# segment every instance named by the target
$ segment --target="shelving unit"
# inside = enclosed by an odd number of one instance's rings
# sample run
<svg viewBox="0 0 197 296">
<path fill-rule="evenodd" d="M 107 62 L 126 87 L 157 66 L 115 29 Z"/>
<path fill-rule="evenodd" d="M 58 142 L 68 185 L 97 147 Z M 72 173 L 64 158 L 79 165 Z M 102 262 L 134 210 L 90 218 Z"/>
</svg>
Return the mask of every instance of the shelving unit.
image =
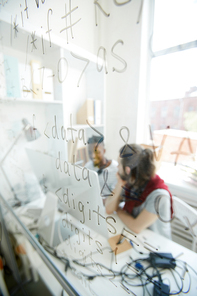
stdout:
<svg viewBox="0 0 197 296">
<path fill-rule="evenodd" d="M 30 99 L 14 98 L 2 98 L 4 99 L 0 99 L 1 104 L 2 103 L 7 102 L 17 102 L 37 104 L 58 104 L 62 105 L 62 101 L 55 100 L 51 101 L 42 100 L 36 99 Z"/>
<path fill-rule="evenodd" d="M 100 73 L 97 69 L 97 64 L 102 62 L 101 58 L 97 59 L 97 57 L 83 49 L 77 47 L 67 43 L 59 37 L 52 34 L 53 43 L 36 35 L 33 37 L 30 28 L 26 30 L 19 27 L 15 37 L 13 31 L 11 37 L 11 24 L 4 20 L 1 20 L 0 25 L 1 40 L 0 49 L 1 53 L 17 58 L 19 65 L 19 74 L 21 97 L 11 98 L 13 97 L 4 97 L 0 99 L 0 106 L 5 105 L 8 113 L 17 111 L 17 115 L 14 113 L 15 121 L 25 117 L 31 124 L 36 117 L 36 128 L 42 131 L 42 135 L 43 143 L 39 143 L 37 149 L 46 149 L 47 145 L 49 153 L 60 151 L 66 160 L 68 156 L 68 146 L 66 141 L 58 142 L 51 138 L 49 140 L 44 133 L 46 126 L 51 129 L 54 123 L 54 118 L 57 117 L 58 126 L 66 128 L 70 126 L 70 119 L 72 114 L 72 124 L 76 130 L 84 129 L 87 139 L 90 137 L 93 131 L 89 125 L 78 125 L 76 119 L 76 114 L 87 98 L 90 98 L 102 101 L 102 124 L 104 120 L 103 112 L 104 108 L 104 72 Z M 53 73 L 54 100 L 34 99 L 32 93 L 33 89 L 30 64 L 32 60 L 39 62 L 41 67 L 51 69 Z M 104 125 L 95 125 L 93 126 L 104 135 Z M 25 94 L 23 91 L 24 87 L 29 90 Z M 78 141 L 78 148 L 82 148 L 80 141 Z M 34 39 L 35 43 L 36 49 L 34 46 Z"/>
<path fill-rule="evenodd" d="M 102 108 L 104 108 L 104 74 L 97 71 L 97 63 L 100 63 L 101 59 L 86 51 L 70 44 L 68 44 L 57 36 L 53 36 L 53 42 L 50 47 L 49 40 L 45 40 L 36 35 L 33 38 L 31 32 L 18 28 L 17 36 L 11 35 L 11 28 L 10 24 L 4 21 L 0 21 L 1 37 L 0 52 L 7 55 L 17 58 L 21 69 L 20 63 L 23 67 L 23 73 L 19 73 L 20 77 L 21 98 L 17 98 L 17 101 L 25 99 L 22 89 L 22 80 L 26 79 L 25 84 L 23 80 L 23 87 L 32 90 L 32 80 L 30 70 L 30 62 L 33 60 L 37 60 L 40 64 L 42 68 L 48 68 L 53 71 L 54 97 L 54 101 L 62 101 L 64 105 L 64 114 L 66 117 L 73 113 L 74 125 L 76 122 L 75 115 L 77 111 L 87 98 L 91 98 L 101 100 L 103 104 Z M 26 95 L 31 97 L 31 92 Z M 46 101 L 46 103 L 51 103 L 51 101 Z"/>
</svg>

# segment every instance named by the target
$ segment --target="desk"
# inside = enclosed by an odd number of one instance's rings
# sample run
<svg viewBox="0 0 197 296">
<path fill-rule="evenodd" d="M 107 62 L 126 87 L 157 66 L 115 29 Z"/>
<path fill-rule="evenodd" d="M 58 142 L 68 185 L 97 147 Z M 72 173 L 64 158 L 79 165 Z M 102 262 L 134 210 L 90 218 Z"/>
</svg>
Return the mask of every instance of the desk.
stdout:
<svg viewBox="0 0 197 296">
<path fill-rule="evenodd" d="M 145 244 L 151 249 L 153 250 L 152 246 L 156 246 L 159 252 L 165 252 L 167 251 L 172 253 L 174 257 L 182 254 L 180 258 L 181 260 L 185 261 L 194 268 L 196 268 L 197 260 L 197 255 L 191 251 L 157 234 L 156 234 L 149 230 L 144 230 L 135 241 L 139 243 L 139 247 L 134 250 L 134 248 L 121 254 L 117 255 L 116 260 L 112 255 L 109 249 L 105 249 L 108 245 L 105 240 L 98 235 L 93 238 L 102 244 L 103 255 L 96 251 L 95 248 L 91 248 L 86 242 L 77 247 L 76 242 L 76 237 L 71 237 L 71 245 L 66 242 L 58 246 L 57 250 L 58 254 L 65 256 L 71 261 L 76 258 L 76 253 L 81 254 L 77 256 L 78 260 L 84 258 L 81 262 L 86 264 L 94 262 L 103 264 L 109 268 L 111 268 L 115 271 L 120 271 L 123 266 L 131 261 L 130 256 L 134 259 L 147 257 L 148 250 L 144 248 Z M 92 267 L 87 268 L 81 267 L 73 263 L 70 264 L 76 269 L 75 274 L 68 270 L 67 277 L 70 283 L 80 291 L 80 295 L 86 296 L 87 295 L 107 295 L 105 294 L 116 296 L 132 294 L 131 292 L 124 290 L 119 279 L 113 280 L 113 272 L 109 278 L 98 277 L 91 281 L 86 280 L 82 273 L 87 275 L 102 274 L 108 273 L 105 269 L 96 264 Z M 39 273 L 48 277 L 45 281 L 49 284 L 51 282 L 54 295 L 60 295 L 62 288 L 59 286 L 53 284 L 53 279 L 47 272 L 46 268 L 42 265 L 39 266 Z M 192 280 L 192 286 L 189 295 L 195 295 L 197 288 L 197 280 L 194 274 L 191 274 Z M 143 288 L 135 288 L 127 286 L 133 291 L 134 295 L 140 296 L 143 295 Z M 55 264 L 63 273 L 65 266 L 60 260 L 53 258 Z M 164 276 L 172 281 L 172 275 L 167 271 Z M 149 291 L 152 296 L 153 294 L 153 285 L 149 285 Z M 121 232 L 123 224 L 117 222 L 119 225 L 119 232 Z M 144 255 L 139 255 L 139 254 L 136 250 L 144 252 Z M 185 280 L 185 287 L 187 287 L 187 277 Z M 75 250 L 69 246 L 76 246 L 76 250 Z M 87 256 L 92 252 L 91 258 Z M 168 283 L 167 279 L 164 283 Z M 144 295 L 148 295 L 147 291 Z M 115 215 L 114 218 L 118 219 Z"/>
<path fill-rule="evenodd" d="M 157 173 L 165 182 L 168 186 L 172 194 L 178 197 L 179 197 L 189 204 L 195 207 L 197 207 L 197 203 L 196 199 L 197 195 L 197 186 L 188 182 L 184 180 L 183 174 L 178 166 L 174 166 L 173 164 L 169 163 L 162 163 L 161 167 L 160 168 Z"/>
<path fill-rule="evenodd" d="M 27 235 L 28 231 L 26 233 L 26 246 L 27 254 L 30 254 L 29 259 L 51 291 L 53 295 L 60 296 L 64 287 L 67 291 L 69 295 L 80 295 L 84 296 L 93 295 L 99 296 L 108 295 L 118 296 L 123 295 L 135 295 L 139 296 L 144 295 L 153 295 L 153 285 L 149 284 L 149 294 L 146 290 L 144 294 L 142 287 L 123 286 L 120 281 L 120 277 L 114 278 L 114 274 L 110 271 L 111 276 L 105 277 L 102 275 L 109 272 L 96 263 L 100 263 L 110 268 L 115 272 L 120 271 L 122 267 L 131 261 L 130 255 L 134 259 L 143 258 L 148 256 L 149 250 L 154 251 L 157 247 L 157 252 L 171 252 L 174 258 L 182 253 L 180 259 L 186 262 L 196 270 L 197 262 L 197 254 L 159 235 L 147 229 L 135 237 L 131 236 L 135 247 L 123 253 L 119 254 L 115 257 L 109 248 L 107 239 L 96 233 L 92 233 L 91 239 L 86 236 L 82 233 L 78 233 L 74 235 L 66 241 L 59 245 L 56 249 L 57 255 L 68 258 L 72 268 L 65 273 L 65 264 L 60 260 L 48 253 L 44 258 L 40 253 L 44 252 L 42 246 L 36 246 L 35 238 Z M 117 234 L 120 234 L 125 226 L 116 215 L 111 215 L 111 222 L 113 219 Z M 197 275 L 190 270 L 192 286 L 188 295 L 196 295 L 197 291 Z M 171 283 L 171 291 L 177 290 L 176 284 L 172 279 L 171 272 L 165 271 L 164 276 L 166 284 Z M 79 266 L 71 260 L 78 259 L 83 263 L 94 263 L 94 266 L 88 267 Z M 83 274 L 90 275 L 95 273 L 101 275 L 90 281 L 88 281 Z M 186 275 L 184 282 L 184 290 L 187 290 L 188 278 Z M 137 273 L 129 269 L 129 272 L 134 275 Z M 137 247 L 136 243 L 140 244 Z M 112 232 L 110 236 L 114 235 Z M 49 271 L 49 267 L 52 272 Z"/>
<path fill-rule="evenodd" d="M 197 254 L 155 233 L 147 229 L 140 233 L 137 237 L 134 241 L 140 245 L 135 247 L 135 249 L 133 248 L 123 253 L 118 255 L 111 261 L 109 250 L 105 249 L 102 254 L 96 253 L 91 256 L 91 260 L 88 256 L 86 259 L 86 263 L 97 262 L 101 263 L 108 267 L 116 271 L 120 271 L 122 267 L 131 261 L 130 256 L 134 259 L 143 258 L 148 256 L 149 252 L 146 248 L 147 248 L 153 251 L 155 248 L 159 248 L 157 252 L 171 252 L 174 257 L 181 255 L 180 259 L 186 262 L 195 268 L 197 263 Z M 91 291 L 87 291 L 85 295 L 104 295 L 109 294 L 115 296 L 126 295 L 130 293 L 132 296 L 132 293 L 124 290 L 119 280 L 113 280 L 113 273 L 111 278 L 104 278 L 97 278 L 93 280 L 90 284 Z M 111 215 L 116 219 L 117 233 L 121 233 L 122 230 L 125 226 L 119 219 L 116 215 Z M 196 295 L 197 287 L 197 279 L 194 275 L 192 281 L 193 285 L 189 295 Z M 81 250 L 84 250 L 84 256 L 88 254 L 92 251 L 92 254 L 94 251 L 86 244 L 80 246 Z M 127 286 L 135 293 L 133 294 L 139 296 L 143 295 L 143 288 L 135 288 Z M 86 274 L 92 274 L 88 269 L 74 265 L 78 270 L 78 272 L 82 272 Z M 56 248 L 61 252 L 68 249 L 66 242 Z M 94 238 L 102 243 L 102 249 L 104 249 L 107 245 L 105 241 L 100 238 L 100 235 Z M 105 273 L 105 270 L 100 268 L 95 265 L 93 269 L 95 273 Z M 76 257 L 74 250 L 69 250 L 69 256 L 71 259 Z M 164 275 L 171 280 L 173 276 L 168 272 Z M 149 288 L 150 294 L 153 295 L 153 285 L 150 285 Z M 140 251 L 144 254 L 139 254 Z M 149 295 L 146 292 L 145 295 Z M 93 291 L 93 294 L 90 292 Z M 83 260 L 80 262 L 84 262 Z M 185 284 L 187 280 L 186 278 Z"/>
</svg>

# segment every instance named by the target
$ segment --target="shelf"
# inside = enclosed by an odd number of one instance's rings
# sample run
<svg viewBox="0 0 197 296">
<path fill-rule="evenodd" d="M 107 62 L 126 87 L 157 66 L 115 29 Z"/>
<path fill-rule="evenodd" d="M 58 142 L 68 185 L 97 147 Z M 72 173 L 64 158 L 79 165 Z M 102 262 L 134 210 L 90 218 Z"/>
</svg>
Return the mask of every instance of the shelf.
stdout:
<svg viewBox="0 0 197 296">
<path fill-rule="evenodd" d="M 84 129 L 89 128 L 91 127 L 87 124 L 75 124 L 71 127 L 79 129 Z M 91 126 L 95 128 L 100 127 L 104 127 L 104 124 L 91 124 Z"/>
<path fill-rule="evenodd" d="M 4 99 L 0 99 L 0 103 L 12 102 L 29 103 L 44 104 L 58 104 L 62 105 L 63 104 L 62 101 L 55 100 L 51 101 L 44 100 L 40 99 L 41 100 L 37 99 L 29 99 L 13 98 L 2 98 Z"/>
<path fill-rule="evenodd" d="M 18 32 L 17 33 L 17 38 L 13 36 L 11 39 L 10 32 L 10 23 L 5 15 L 1 15 L 0 25 L 1 33 L 1 39 L 2 39 L 1 43 L 3 46 L 10 47 L 18 51 L 22 52 L 26 54 L 27 48 L 27 41 L 31 42 L 32 32 L 36 32 L 35 35 L 36 45 L 36 49 L 33 53 L 39 57 L 41 56 L 43 57 L 50 54 L 54 53 L 56 50 L 63 49 L 68 53 L 71 52 L 77 56 L 82 57 L 94 63 L 95 66 L 97 64 L 102 66 L 103 62 L 102 58 L 76 45 L 71 43 L 66 43 L 64 38 L 56 33 L 51 32 L 51 38 L 52 42 L 50 43 L 46 34 L 42 35 L 43 31 L 38 27 L 37 27 L 35 23 L 32 25 L 29 23 L 25 29 L 21 27 L 17 27 Z M 74 67 L 78 66 L 78 60 L 76 59 Z M 42 45 L 44 42 L 44 52 Z M 47 48 L 47 53 L 46 51 Z M 90 64 L 89 67 L 90 69 Z"/>
</svg>

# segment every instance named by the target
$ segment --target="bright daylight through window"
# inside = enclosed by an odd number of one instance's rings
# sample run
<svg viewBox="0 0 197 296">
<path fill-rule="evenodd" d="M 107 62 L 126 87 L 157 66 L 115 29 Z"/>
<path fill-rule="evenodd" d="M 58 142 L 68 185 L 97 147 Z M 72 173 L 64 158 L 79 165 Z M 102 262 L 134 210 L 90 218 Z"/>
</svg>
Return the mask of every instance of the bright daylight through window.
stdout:
<svg viewBox="0 0 197 296">
<path fill-rule="evenodd" d="M 197 184 L 197 143 L 197 29 L 197 0 L 155 0 L 153 33 L 151 43 L 152 60 L 151 65 L 150 92 L 150 121 L 154 139 L 155 146 L 160 145 L 163 139 L 163 146 L 162 161 L 173 163 L 181 168 L 189 176 L 191 181 Z"/>
</svg>

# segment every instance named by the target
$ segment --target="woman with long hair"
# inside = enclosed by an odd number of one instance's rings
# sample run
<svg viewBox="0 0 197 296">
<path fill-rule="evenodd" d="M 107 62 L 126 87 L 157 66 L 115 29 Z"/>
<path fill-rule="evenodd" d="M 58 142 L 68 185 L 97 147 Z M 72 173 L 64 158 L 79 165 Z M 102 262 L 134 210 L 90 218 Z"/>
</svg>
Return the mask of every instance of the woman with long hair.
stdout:
<svg viewBox="0 0 197 296">
<path fill-rule="evenodd" d="M 107 214 L 112 214 L 113 212 L 117 212 L 117 214 L 126 226 L 135 233 L 140 233 L 144 228 L 149 228 L 158 233 L 168 238 L 171 238 L 171 230 L 170 223 L 173 212 L 172 203 L 172 196 L 167 186 L 164 182 L 155 172 L 154 157 L 153 152 L 149 149 L 143 149 L 140 145 L 134 144 L 126 144 L 120 149 L 119 154 L 118 161 L 117 184 L 115 188 L 113 196 L 108 197 L 105 204 Z M 124 201 L 124 206 L 120 208 L 120 202 L 122 205 L 122 201 Z"/>
</svg>

